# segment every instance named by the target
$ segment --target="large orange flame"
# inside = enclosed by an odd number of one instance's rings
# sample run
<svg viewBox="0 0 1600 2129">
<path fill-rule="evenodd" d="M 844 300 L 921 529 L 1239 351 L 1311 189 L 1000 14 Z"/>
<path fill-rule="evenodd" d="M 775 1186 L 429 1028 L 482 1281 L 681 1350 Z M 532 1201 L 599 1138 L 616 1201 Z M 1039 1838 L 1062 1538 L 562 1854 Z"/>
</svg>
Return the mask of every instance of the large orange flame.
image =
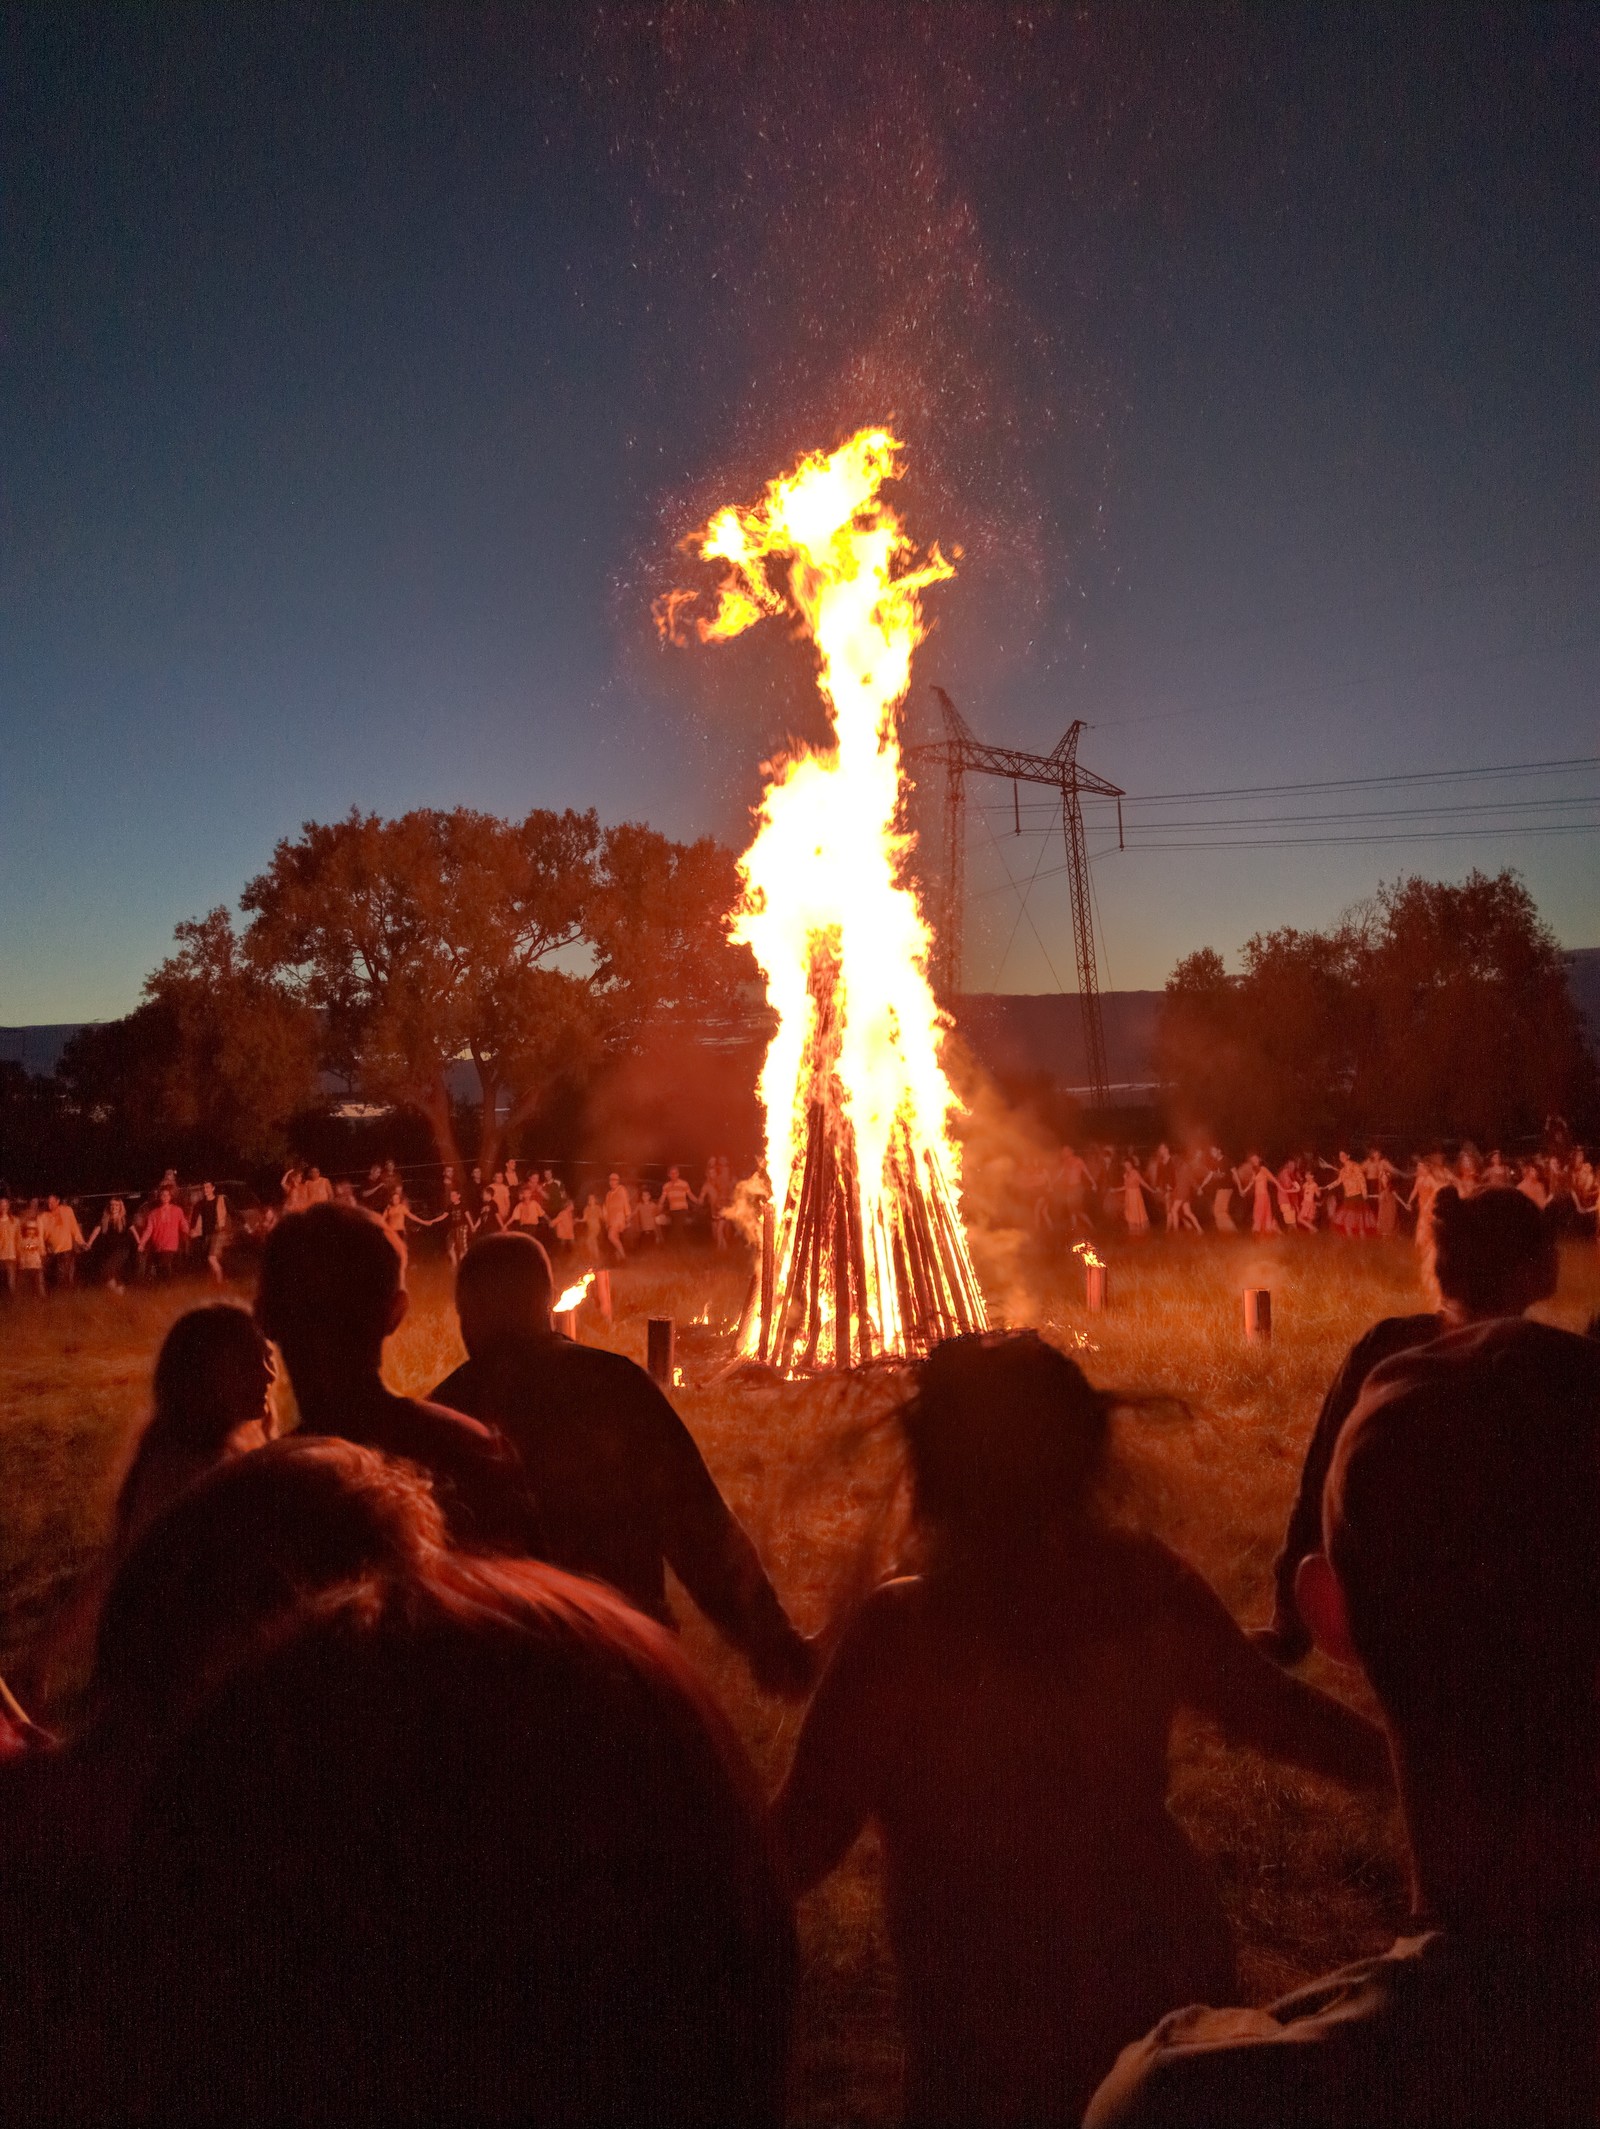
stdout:
<svg viewBox="0 0 1600 2129">
<path fill-rule="evenodd" d="M 847 1121 L 858 1185 L 862 1262 L 856 1273 L 870 1320 L 869 1351 L 909 1350 L 893 1265 L 905 1176 L 912 1171 L 945 1211 L 940 1243 L 954 1253 L 979 1323 L 983 1310 L 954 1208 L 960 1154 L 948 1131 L 956 1101 L 940 1063 L 942 1024 L 927 975 L 931 936 L 904 868 L 911 841 L 902 824 L 901 760 L 895 713 L 909 686 L 912 654 L 925 635 L 920 595 L 955 572 L 936 546 L 920 561 L 881 490 L 898 472 L 899 442 L 884 428 L 867 428 L 770 483 L 755 506 L 722 508 L 695 539 L 701 557 L 725 565 L 714 611 L 694 623 L 701 642 L 724 641 L 765 618 L 797 617 L 814 643 L 835 743 L 826 753 L 802 749 L 770 765 L 756 836 L 739 863 L 745 891 L 731 929 L 756 955 L 778 1023 L 762 1073 L 767 1168 L 775 1204 L 785 1212 L 777 1243 L 777 1284 L 785 1292 L 798 1215 L 795 1185 L 821 1083 L 830 1109 Z M 681 643 L 691 602 L 678 592 L 657 605 L 663 634 Z M 848 1357 L 825 1327 L 815 1358 Z"/>
</svg>

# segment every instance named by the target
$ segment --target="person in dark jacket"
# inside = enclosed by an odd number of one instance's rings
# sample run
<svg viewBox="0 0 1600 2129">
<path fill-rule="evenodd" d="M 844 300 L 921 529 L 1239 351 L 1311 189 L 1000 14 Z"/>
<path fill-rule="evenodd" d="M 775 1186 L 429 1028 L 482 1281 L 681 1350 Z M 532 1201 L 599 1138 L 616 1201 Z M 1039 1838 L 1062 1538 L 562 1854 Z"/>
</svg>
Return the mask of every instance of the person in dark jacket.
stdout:
<svg viewBox="0 0 1600 2129">
<path fill-rule="evenodd" d="M 1389 1951 L 1329 1974 L 1262 2008 L 1175 2003 L 1146 2036 L 1126 2047 L 1087 2109 L 1088 2129 L 1333 2129 L 1342 2124 L 1444 2125 L 1593 2123 L 1600 2111 L 1600 1796 L 1594 1776 L 1600 1748 L 1600 1355 L 1585 1337 L 1515 1318 L 1477 1324 L 1390 1359 L 1372 1373 L 1335 1451 L 1323 1505 L 1325 1545 L 1302 1563 L 1300 1600 L 1324 1654 L 1362 1669 L 1380 1705 L 1398 1783 L 1411 1862 L 1412 1919 Z"/>
<path fill-rule="evenodd" d="M 1308 1653 L 1312 1640 L 1296 1606 L 1295 1581 L 1300 1561 L 1320 1548 L 1323 1490 L 1339 1438 L 1373 1369 L 1392 1357 L 1473 1323 L 1520 1315 L 1555 1291 L 1559 1269 L 1554 1230 L 1532 1202 L 1513 1189 L 1492 1188 L 1464 1199 L 1452 1185 L 1438 1192 L 1422 1237 L 1424 1275 L 1438 1297 L 1436 1310 L 1381 1320 L 1353 1346 L 1325 1398 L 1305 1456 L 1299 1488 L 1274 1570 L 1274 1612 L 1271 1624 L 1255 1633 L 1259 1643 L 1282 1662 L 1295 1663 Z"/>
<path fill-rule="evenodd" d="M 460 1411 L 390 1392 L 381 1378 L 382 1346 L 404 1319 L 408 1304 L 401 1251 L 380 1219 L 361 1208 L 328 1204 L 282 1218 L 264 1247 L 255 1314 L 262 1332 L 279 1347 L 296 1398 L 302 1433 L 339 1436 L 418 1465 L 432 1481 L 453 1541 L 469 1551 L 538 1555 L 540 1526 L 528 1483 L 513 1446 L 483 1422 Z"/>
<path fill-rule="evenodd" d="M 552 1330 L 552 1276 L 546 1251 L 528 1235 L 509 1233 L 482 1238 L 470 1249 L 457 1274 L 457 1305 L 469 1359 L 434 1390 L 436 1400 L 494 1424 L 515 1444 L 539 1505 L 544 1558 L 568 1571 L 606 1581 L 643 1612 L 671 1625 L 664 1572 L 668 1565 L 711 1621 L 747 1658 L 759 1683 L 776 1693 L 802 1695 L 813 1677 L 812 1650 L 788 1619 L 746 1531 L 723 1499 L 690 1432 L 648 1374 L 624 1356 L 580 1346 Z"/>
</svg>

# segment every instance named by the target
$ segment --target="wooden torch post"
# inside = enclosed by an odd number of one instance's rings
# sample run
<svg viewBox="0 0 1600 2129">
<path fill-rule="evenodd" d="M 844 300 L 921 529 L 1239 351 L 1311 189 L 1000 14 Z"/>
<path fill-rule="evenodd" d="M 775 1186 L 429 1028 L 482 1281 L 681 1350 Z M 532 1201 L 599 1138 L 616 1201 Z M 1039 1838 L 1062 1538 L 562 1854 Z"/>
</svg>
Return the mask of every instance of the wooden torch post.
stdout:
<svg viewBox="0 0 1600 2129">
<path fill-rule="evenodd" d="M 675 1337 L 675 1320 L 670 1317 L 652 1317 L 647 1320 L 647 1369 L 653 1380 L 665 1391 L 673 1388 Z"/>
</svg>

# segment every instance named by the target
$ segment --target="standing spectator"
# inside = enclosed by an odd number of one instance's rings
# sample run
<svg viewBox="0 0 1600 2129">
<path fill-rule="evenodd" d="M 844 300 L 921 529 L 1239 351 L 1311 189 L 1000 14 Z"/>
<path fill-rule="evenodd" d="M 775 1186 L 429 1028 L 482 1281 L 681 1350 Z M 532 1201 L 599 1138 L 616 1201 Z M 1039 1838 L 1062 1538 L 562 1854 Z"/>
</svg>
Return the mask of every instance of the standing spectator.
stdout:
<svg viewBox="0 0 1600 2129">
<path fill-rule="evenodd" d="M 408 1305 L 402 1249 L 385 1224 L 363 1210 L 328 1205 L 280 1221 L 264 1246 L 256 1306 L 259 1328 L 279 1347 L 295 1393 L 302 1433 L 340 1436 L 416 1464 L 431 1477 L 456 1541 L 471 1548 L 536 1553 L 538 1525 L 524 1476 L 511 1446 L 491 1429 L 458 1412 L 391 1393 L 382 1380 L 382 1346 L 405 1319 Z"/>
<path fill-rule="evenodd" d="M 1600 2108 L 1595 2037 L 1600 1985 L 1600 1709 L 1595 1690 L 1600 1641 L 1600 1353 L 1592 1340 L 1533 1322 L 1499 1321 L 1445 1335 L 1374 1370 L 1340 1439 L 1322 1503 L 1322 1547 L 1301 1570 L 1300 1599 L 1326 1654 L 1365 1673 L 1389 1734 L 1410 1857 L 1413 1920 L 1388 1952 L 1329 1975 L 1262 2009 L 1177 2007 L 1123 2052 L 1087 2111 L 1091 2129 L 1261 2129 L 1351 2123 L 1452 2125 L 1594 2123 Z"/>
<path fill-rule="evenodd" d="M 726 1164 L 714 1155 L 708 1162 L 699 1201 L 708 1213 L 713 1244 L 719 1250 L 726 1250 L 729 1242 L 727 1211 L 732 1186 L 724 1181 Z"/>
<path fill-rule="evenodd" d="M 653 1245 L 659 1247 L 662 1240 L 662 1224 L 656 1201 L 646 1186 L 641 1189 L 634 1211 L 634 1223 L 640 1245 Z"/>
<path fill-rule="evenodd" d="M 49 1284 L 56 1289 L 71 1289 L 76 1283 L 77 1255 L 86 1245 L 74 1206 L 51 1193 L 47 1198 L 45 1211 L 40 1218 L 45 1241 Z"/>
<path fill-rule="evenodd" d="M 136 1265 L 138 1252 L 133 1232 L 128 1221 L 125 1201 L 119 1196 L 113 1196 L 108 1201 L 86 1244 L 85 1269 L 88 1276 L 117 1294 L 123 1292 L 129 1271 Z"/>
<path fill-rule="evenodd" d="M 1555 1292 L 1560 1267 L 1554 1237 L 1540 1210 L 1515 1190 L 1490 1189 L 1464 1200 L 1452 1185 L 1438 1192 L 1421 1233 L 1424 1275 L 1437 1304 L 1431 1311 L 1380 1320 L 1353 1346 L 1326 1395 L 1305 1454 L 1299 1488 L 1274 1571 L 1275 1602 L 1272 1621 L 1255 1636 L 1279 1661 L 1294 1663 L 1310 1651 L 1311 1636 L 1296 1607 L 1295 1584 L 1301 1560 L 1317 1549 L 1324 1487 L 1340 1435 L 1372 1371 L 1384 1360 L 1469 1324 L 1519 1315 Z"/>
<path fill-rule="evenodd" d="M 538 1232 L 546 1224 L 545 1209 L 532 1181 L 524 1181 L 519 1188 L 517 1197 L 512 1205 L 507 1223 L 513 1230 L 526 1233 L 537 1238 Z"/>
<path fill-rule="evenodd" d="M 746 1531 L 723 1499 L 694 1439 L 663 1393 L 640 1366 L 620 1354 L 577 1345 L 553 1330 L 551 1268 L 540 1244 L 509 1234 L 479 1242 L 457 1274 L 457 1305 L 469 1360 L 435 1388 L 436 1399 L 500 1427 L 515 1445 L 539 1505 L 544 1558 L 572 1572 L 606 1580 L 633 1604 L 668 1626 L 675 1624 L 667 1597 L 666 1568 L 749 1663 L 766 1690 L 802 1697 L 815 1671 L 809 1646 L 791 1624 Z"/>
<path fill-rule="evenodd" d="M 45 1292 L 45 1266 L 46 1246 L 37 1199 L 31 1199 L 18 1223 L 17 1255 L 16 1260 L 17 1281 L 23 1291 L 42 1299 Z"/>
<path fill-rule="evenodd" d="M 421 1549 L 418 1565 L 292 1603 L 252 1642 L 174 1740 L 137 1827 L 129 1866 L 139 1940 L 120 2026 L 143 2043 L 144 2088 L 119 2116 L 143 2121 L 572 2124 L 625 2129 L 644 2123 L 776 2125 L 783 2119 L 795 1953 L 792 1918 L 776 1887 L 751 1799 L 752 1771 L 711 1698 L 664 1634 L 604 1592 L 534 1562 L 471 1561 Z"/>
<path fill-rule="evenodd" d="M 446 1254 L 452 1268 L 457 1267 L 467 1253 L 478 1224 L 467 1207 L 460 1190 L 452 1187 L 444 1211 Z"/>
<path fill-rule="evenodd" d="M 498 1218 L 498 1226 L 503 1230 L 509 1223 L 512 1201 L 511 1189 L 504 1167 L 495 1171 L 487 1194 L 492 1198 Z"/>
<path fill-rule="evenodd" d="M 190 1222 L 182 1207 L 177 1204 L 174 1186 L 164 1181 L 158 1189 L 155 1205 L 146 1211 L 138 1243 L 156 1277 L 165 1280 L 173 1278 L 182 1264 L 184 1248 L 190 1237 Z"/>
<path fill-rule="evenodd" d="M 15 1296 L 16 1286 L 20 1223 L 13 1212 L 10 1197 L 0 1197 L 0 1289 L 9 1297 Z"/>
<path fill-rule="evenodd" d="M 388 1188 L 384 1179 L 384 1171 L 381 1163 L 375 1162 L 370 1164 L 365 1182 L 360 1193 L 360 1202 L 376 1213 L 380 1213 L 388 1198 Z"/>
<path fill-rule="evenodd" d="M 602 1236 L 606 1225 L 604 1209 L 600 1200 L 591 1190 L 587 1195 L 580 1220 L 584 1230 L 586 1253 L 592 1261 L 598 1262 L 602 1251 Z"/>
<path fill-rule="evenodd" d="M 679 1168 L 674 1165 L 669 1168 L 659 1201 L 660 1213 L 665 1217 L 669 1237 L 674 1243 L 681 1242 L 687 1235 L 694 1195 L 688 1183 L 682 1178 Z"/>
<path fill-rule="evenodd" d="M 281 1178 L 282 1210 L 285 1215 L 291 1215 L 305 1209 L 307 1204 L 305 1171 L 300 1163 L 292 1163 Z"/>
<path fill-rule="evenodd" d="M 614 1172 L 609 1176 L 603 1207 L 603 1217 L 606 1243 L 619 1263 L 626 1260 L 625 1237 L 632 1218 L 633 1208 L 629 1194 L 619 1175 Z"/>
<path fill-rule="evenodd" d="M 919 1366 L 916 1396 L 903 1412 L 925 1572 L 882 1585 L 848 1624 L 805 1720 L 774 1816 L 775 1850 L 796 1894 L 835 1868 L 870 1819 L 882 1827 L 909 2071 L 906 2115 L 919 2123 L 1073 2124 L 1121 2047 L 1150 2025 L 1149 2005 L 1201 2000 L 1233 1973 L 1232 1945 L 1216 1889 L 1167 1807 L 1170 1738 L 1180 1710 L 1215 1721 L 1228 1739 L 1345 1781 L 1381 1784 L 1387 1772 L 1382 1735 L 1343 1705 L 1287 1677 L 1257 1654 L 1209 1584 L 1157 1539 L 1121 1529 L 1107 1510 L 1113 1401 L 1033 1332 L 950 1339 Z"/>
<path fill-rule="evenodd" d="M 332 1202 L 333 1186 L 317 1165 L 313 1164 L 307 1169 L 303 1189 L 303 1202 L 305 1207 Z"/>
<path fill-rule="evenodd" d="M 202 1182 L 200 1195 L 195 1204 L 191 1226 L 191 1236 L 198 1245 L 197 1254 L 203 1261 L 213 1282 L 220 1285 L 223 1280 L 222 1254 L 226 1243 L 229 1215 L 227 1201 L 217 1190 L 213 1181 Z M 314 1169 L 310 1172 L 314 1176 L 319 1172 Z"/>
</svg>

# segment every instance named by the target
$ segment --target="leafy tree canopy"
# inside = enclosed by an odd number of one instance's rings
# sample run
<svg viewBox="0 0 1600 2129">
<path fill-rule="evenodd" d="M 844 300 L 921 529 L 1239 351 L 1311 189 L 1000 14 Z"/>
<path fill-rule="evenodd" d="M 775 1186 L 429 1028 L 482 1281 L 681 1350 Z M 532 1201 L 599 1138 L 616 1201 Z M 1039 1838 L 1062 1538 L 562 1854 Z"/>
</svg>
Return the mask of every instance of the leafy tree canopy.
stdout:
<svg viewBox="0 0 1600 2129">
<path fill-rule="evenodd" d="M 1385 1134 L 1414 1142 L 1451 1137 L 1506 1141 L 1537 1132 L 1550 1112 L 1575 1115 L 1593 1108 L 1596 1079 L 1558 945 L 1517 873 L 1474 873 L 1458 886 L 1414 877 L 1392 883 L 1326 933 L 1284 929 L 1248 939 L 1237 976 L 1208 948 L 1181 960 L 1168 981 L 1158 1041 L 1160 1066 L 1183 1120 L 1229 1141 L 1279 1148 L 1338 1135 Z"/>
</svg>

